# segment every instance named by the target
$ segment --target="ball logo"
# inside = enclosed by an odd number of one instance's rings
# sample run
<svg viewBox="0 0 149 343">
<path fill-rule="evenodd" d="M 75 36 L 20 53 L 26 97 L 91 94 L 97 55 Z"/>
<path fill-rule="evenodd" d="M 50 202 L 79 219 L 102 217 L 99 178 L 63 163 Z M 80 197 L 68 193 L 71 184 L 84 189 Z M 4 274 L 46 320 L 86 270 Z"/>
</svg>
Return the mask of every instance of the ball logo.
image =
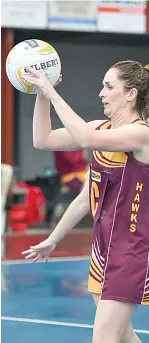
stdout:
<svg viewBox="0 0 149 343">
<path fill-rule="evenodd" d="M 58 59 L 57 58 L 44 62 L 39 63 L 32 65 L 29 66 L 38 71 L 39 70 L 45 70 L 52 67 L 56 67 L 58 64 Z"/>
</svg>

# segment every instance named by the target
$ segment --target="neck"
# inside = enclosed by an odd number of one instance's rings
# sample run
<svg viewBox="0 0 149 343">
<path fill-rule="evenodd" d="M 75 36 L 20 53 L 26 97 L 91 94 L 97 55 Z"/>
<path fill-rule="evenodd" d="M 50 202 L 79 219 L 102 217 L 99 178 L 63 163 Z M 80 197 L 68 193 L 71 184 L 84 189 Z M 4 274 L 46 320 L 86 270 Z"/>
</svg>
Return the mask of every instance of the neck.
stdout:
<svg viewBox="0 0 149 343">
<path fill-rule="evenodd" d="M 137 112 L 132 113 L 128 113 L 128 111 L 126 116 L 126 111 L 124 115 L 122 113 L 120 114 L 115 115 L 115 117 L 111 118 L 111 126 L 112 128 L 116 128 L 120 127 L 124 125 L 130 124 L 136 120 L 139 119 L 139 116 Z"/>
</svg>

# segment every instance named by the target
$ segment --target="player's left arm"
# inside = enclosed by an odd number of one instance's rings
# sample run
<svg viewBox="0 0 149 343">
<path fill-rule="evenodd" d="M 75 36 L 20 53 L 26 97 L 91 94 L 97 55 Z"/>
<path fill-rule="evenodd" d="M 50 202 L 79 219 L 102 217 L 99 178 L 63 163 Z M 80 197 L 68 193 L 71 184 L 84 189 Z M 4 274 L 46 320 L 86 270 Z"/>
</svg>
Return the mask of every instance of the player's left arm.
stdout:
<svg viewBox="0 0 149 343">
<path fill-rule="evenodd" d="M 148 127 L 144 125 L 132 124 L 129 124 L 122 126 L 119 128 L 107 130 L 96 131 L 88 130 L 86 141 L 87 148 L 89 149 L 105 151 L 122 151 L 126 152 L 133 151 L 141 151 L 144 147 L 148 145 L 149 147 L 149 127 Z"/>
<path fill-rule="evenodd" d="M 69 133 L 73 138 L 81 149 L 97 150 L 102 151 L 122 151 L 126 152 L 133 151 L 142 151 L 145 146 L 149 146 L 149 127 L 144 125 L 134 124 L 127 124 L 115 129 L 99 130 L 99 131 L 94 129 L 90 126 L 80 117 L 71 109 L 69 105 L 65 103 L 63 99 L 58 96 L 58 99 L 56 96 L 56 101 L 52 99 L 53 106 L 63 124 L 67 129 Z"/>
</svg>

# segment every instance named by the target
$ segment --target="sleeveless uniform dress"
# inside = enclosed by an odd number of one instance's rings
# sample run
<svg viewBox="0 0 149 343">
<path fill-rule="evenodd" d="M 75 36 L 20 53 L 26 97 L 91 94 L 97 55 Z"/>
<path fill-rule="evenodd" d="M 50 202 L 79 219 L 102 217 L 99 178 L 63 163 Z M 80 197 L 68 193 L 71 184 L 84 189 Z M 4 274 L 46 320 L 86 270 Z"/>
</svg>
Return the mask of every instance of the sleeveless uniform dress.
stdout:
<svg viewBox="0 0 149 343">
<path fill-rule="evenodd" d="M 90 171 L 90 204 L 91 212 L 94 222 L 92 252 L 88 285 L 88 290 L 94 293 L 101 294 L 101 299 L 105 299 L 129 302 L 137 304 L 143 303 L 149 305 L 149 165 L 138 161 L 134 159 L 131 153 L 117 152 L 104 152 L 94 151 Z M 97 129 L 101 130 L 110 129 L 111 125 L 109 121 L 102 123 Z M 146 125 L 144 121 L 138 120 L 134 124 L 142 125 Z"/>
</svg>

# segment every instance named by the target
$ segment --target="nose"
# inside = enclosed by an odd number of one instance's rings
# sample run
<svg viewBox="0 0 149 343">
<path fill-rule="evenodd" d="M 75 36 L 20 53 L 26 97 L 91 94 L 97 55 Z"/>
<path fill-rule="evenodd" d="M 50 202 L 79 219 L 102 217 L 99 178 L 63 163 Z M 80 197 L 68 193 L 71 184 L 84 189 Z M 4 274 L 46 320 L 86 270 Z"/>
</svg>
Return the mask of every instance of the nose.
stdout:
<svg viewBox="0 0 149 343">
<path fill-rule="evenodd" d="M 99 94 L 99 97 L 102 98 L 104 97 L 104 90 L 103 87 Z"/>
</svg>

